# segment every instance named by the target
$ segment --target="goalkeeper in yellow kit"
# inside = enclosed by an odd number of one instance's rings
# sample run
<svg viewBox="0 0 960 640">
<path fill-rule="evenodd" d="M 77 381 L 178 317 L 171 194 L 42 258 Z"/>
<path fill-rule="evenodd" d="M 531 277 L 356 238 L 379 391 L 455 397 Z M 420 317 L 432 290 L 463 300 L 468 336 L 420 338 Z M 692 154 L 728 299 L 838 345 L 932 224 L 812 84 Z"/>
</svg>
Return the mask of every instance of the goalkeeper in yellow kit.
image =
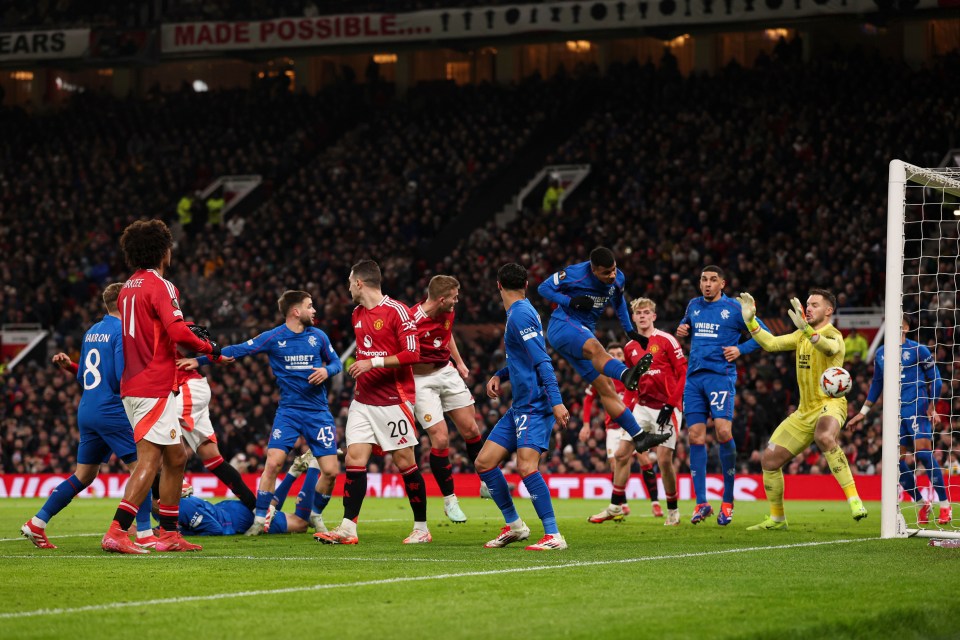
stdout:
<svg viewBox="0 0 960 640">
<path fill-rule="evenodd" d="M 854 520 L 861 520 L 868 514 L 858 495 L 846 456 L 838 444 L 838 435 L 847 417 L 847 402 L 845 398 L 831 398 L 821 390 L 819 382 L 824 370 L 834 366 L 842 366 L 845 348 L 841 332 L 829 323 L 837 304 L 834 295 L 825 289 L 811 289 L 805 311 L 798 298 L 793 298 L 788 314 L 798 330 L 786 335 L 774 336 L 760 326 L 756 319 L 756 304 L 750 293 L 742 293 L 737 299 L 741 304 L 743 318 L 755 341 L 765 350 L 771 352 L 796 350 L 796 371 L 800 395 L 799 408 L 785 418 L 773 433 L 761 459 L 765 492 L 770 505 L 770 515 L 761 523 L 747 528 L 751 530 L 778 530 L 787 528 L 783 505 L 784 479 L 782 468 L 814 442 L 823 453 L 834 476 L 846 495 Z"/>
</svg>

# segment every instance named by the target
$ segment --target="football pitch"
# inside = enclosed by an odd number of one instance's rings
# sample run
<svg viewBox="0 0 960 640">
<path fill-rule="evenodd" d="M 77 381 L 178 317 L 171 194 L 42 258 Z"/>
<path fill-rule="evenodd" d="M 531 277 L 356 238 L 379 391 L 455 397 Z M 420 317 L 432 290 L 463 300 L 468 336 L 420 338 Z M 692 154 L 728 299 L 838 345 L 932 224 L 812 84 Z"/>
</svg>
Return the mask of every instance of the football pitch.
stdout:
<svg viewBox="0 0 960 640">
<path fill-rule="evenodd" d="M 102 553 L 98 544 L 118 501 L 90 499 L 76 500 L 50 524 L 49 533 L 58 550 L 42 551 L 18 536 L 19 526 L 41 506 L 42 500 L 0 499 L 0 638 L 217 638 L 282 637 L 377 638 L 957 638 L 960 634 L 951 611 L 960 585 L 960 550 L 929 547 L 925 540 L 879 540 L 879 503 L 868 503 L 870 518 L 854 523 L 844 502 L 788 502 L 789 531 L 751 533 L 744 528 L 763 519 L 766 503 L 738 503 L 733 525 L 718 528 L 715 518 L 694 527 L 688 521 L 693 505 L 681 502 L 682 526 L 670 529 L 649 514 L 649 503 L 633 501 L 633 514 L 622 523 L 589 524 L 586 518 L 606 505 L 604 501 L 556 500 L 560 528 L 571 548 L 558 552 L 526 552 L 520 542 L 504 549 L 484 549 L 482 544 L 496 536 L 503 521 L 492 501 L 460 500 L 470 520 L 461 526 L 444 521 L 440 499 L 430 501 L 432 545 L 401 545 L 412 526 L 409 507 L 405 499 L 368 499 L 364 504 L 357 547 L 316 544 L 311 534 L 190 538 L 205 545 L 203 552 L 125 556 Z M 520 500 L 517 507 L 537 540 L 543 531 L 529 502 Z M 336 524 L 342 512 L 338 499 L 327 510 L 327 522 Z"/>
</svg>

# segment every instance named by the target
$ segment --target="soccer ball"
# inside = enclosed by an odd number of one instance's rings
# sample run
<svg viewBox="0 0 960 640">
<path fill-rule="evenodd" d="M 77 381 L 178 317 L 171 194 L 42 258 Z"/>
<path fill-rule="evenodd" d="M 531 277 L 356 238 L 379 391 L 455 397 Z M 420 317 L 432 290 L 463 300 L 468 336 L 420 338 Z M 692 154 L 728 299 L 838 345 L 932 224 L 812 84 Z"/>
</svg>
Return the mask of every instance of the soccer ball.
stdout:
<svg viewBox="0 0 960 640">
<path fill-rule="evenodd" d="M 820 386 L 822 391 L 828 396 L 834 398 L 844 397 L 848 393 L 852 386 L 852 380 L 848 371 L 840 367 L 832 367 L 825 370 L 820 379 Z"/>
</svg>

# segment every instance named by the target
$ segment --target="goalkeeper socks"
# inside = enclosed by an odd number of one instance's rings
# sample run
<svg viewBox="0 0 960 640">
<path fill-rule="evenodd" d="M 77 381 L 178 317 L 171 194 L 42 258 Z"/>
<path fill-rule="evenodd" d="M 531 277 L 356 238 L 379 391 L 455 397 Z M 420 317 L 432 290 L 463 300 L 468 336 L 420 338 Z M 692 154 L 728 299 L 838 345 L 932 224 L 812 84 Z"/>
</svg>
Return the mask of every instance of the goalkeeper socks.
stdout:
<svg viewBox="0 0 960 640">
<path fill-rule="evenodd" d="M 652 464 L 641 465 L 642 478 L 645 486 L 648 492 L 649 497 L 652 502 L 659 502 L 659 495 L 656 475 Z"/>
<path fill-rule="evenodd" d="M 542 476 L 539 471 L 535 471 L 522 479 L 529 494 L 535 509 L 544 526 L 544 530 L 546 534 L 559 534 L 559 532 L 549 490 Z"/>
<path fill-rule="evenodd" d="M 615 380 L 622 381 L 621 377 L 628 369 L 621 361 L 615 358 L 611 358 L 604 364 L 602 373 L 608 377 Z"/>
<path fill-rule="evenodd" d="M 611 505 L 617 506 L 622 505 L 626 503 L 625 489 L 625 485 L 620 485 L 614 484 L 612 493 L 611 498 Z"/>
<path fill-rule="evenodd" d="M 57 486 L 50 495 L 42 507 L 37 513 L 36 517 L 46 523 L 68 505 L 76 495 L 85 489 L 89 485 L 84 485 L 74 474 Z"/>
<path fill-rule="evenodd" d="M 400 469 L 408 499 L 413 512 L 415 523 L 426 523 L 427 515 L 426 490 L 422 475 L 416 463 L 405 469 Z"/>
<path fill-rule="evenodd" d="M 443 496 L 449 496 L 455 494 L 452 467 L 449 457 L 449 448 L 439 449 L 431 449 L 429 462 L 432 473 Z"/>
<path fill-rule="evenodd" d="M 256 497 L 254 494 L 244 482 L 238 470 L 231 465 L 225 462 L 222 456 L 219 455 L 203 461 L 203 465 L 211 472 L 248 508 L 254 510 L 256 503 Z"/>
<path fill-rule="evenodd" d="M 732 503 L 734 499 L 734 492 L 736 461 L 736 448 L 732 436 L 729 440 L 719 443 L 719 454 L 723 476 L 724 489 L 723 492 L 722 502 L 727 503 Z"/>
<path fill-rule="evenodd" d="M 332 496 L 328 494 L 323 494 L 318 491 L 314 493 L 313 512 L 321 515 L 330 501 Z"/>
<path fill-rule="evenodd" d="M 899 464 L 899 483 L 907 494 L 916 502 L 922 502 L 922 496 L 916 485 L 916 479 L 914 473 L 905 460 L 900 459 Z"/>
<path fill-rule="evenodd" d="M 471 464 L 475 464 L 474 463 L 482 448 L 483 443 L 481 435 L 474 438 L 465 440 L 467 456 Z"/>
<path fill-rule="evenodd" d="M 303 484 L 297 498 L 295 514 L 302 519 L 308 520 L 313 506 L 316 489 L 316 484 L 320 474 L 320 470 L 311 467 L 305 472 Z"/>
<path fill-rule="evenodd" d="M 614 418 L 614 422 L 620 427 L 624 429 L 631 437 L 634 437 L 640 433 L 641 429 L 635 417 L 629 409 L 625 409 L 619 417 Z"/>
<path fill-rule="evenodd" d="M 500 467 L 496 467 L 488 471 L 478 474 L 481 480 L 486 484 L 492 498 L 504 517 L 505 522 L 509 524 L 517 521 L 520 519 L 511 496 L 509 487 Z"/>
<path fill-rule="evenodd" d="M 689 462 L 691 474 L 693 481 L 695 495 L 697 504 L 703 504 L 707 502 L 706 493 L 706 477 L 707 449 L 705 444 L 691 444 L 689 448 Z"/>
<path fill-rule="evenodd" d="M 344 521 L 351 521 L 355 523 L 360 511 L 367 487 L 367 470 L 365 466 L 347 466 L 345 474 L 344 493 L 343 501 L 344 507 Z"/>
<path fill-rule="evenodd" d="M 785 520 L 783 503 L 784 487 L 784 476 L 781 468 L 774 471 L 763 470 L 763 484 L 770 507 L 771 519 L 779 522 Z"/>
<path fill-rule="evenodd" d="M 255 516 L 259 518 L 265 518 L 274 495 L 273 492 L 258 490 L 255 506 Z"/>
<path fill-rule="evenodd" d="M 858 497 L 854 479 L 850 470 L 846 456 L 841 448 L 838 446 L 833 449 L 823 453 L 826 459 L 834 476 L 848 499 L 854 498 Z"/>
<path fill-rule="evenodd" d="M 151 515 L 152 505 L 152 491 L 148 491 L 146 496 L 139 508 L 135 517 L 137 525 L 137 533 L 145 532 L 152 533 Z"/>
<path fill-rule="evenodd" d="M 281 511 L 285 501 L 293 485 L 300 474 L 295 474 L 288 472 L 277 488 L 274 494 L 274 498 L 277 502 L 276 507 L 276 511 Z"/>
<path fill-rule="evenodd" d="M 915 452 L 915 457 L 927 470 L 930 476 L 932 485 L 941 504 L 947 501 L 947 495 L 941 468 L 930 450 L 921 450 Z"/>
</svg>

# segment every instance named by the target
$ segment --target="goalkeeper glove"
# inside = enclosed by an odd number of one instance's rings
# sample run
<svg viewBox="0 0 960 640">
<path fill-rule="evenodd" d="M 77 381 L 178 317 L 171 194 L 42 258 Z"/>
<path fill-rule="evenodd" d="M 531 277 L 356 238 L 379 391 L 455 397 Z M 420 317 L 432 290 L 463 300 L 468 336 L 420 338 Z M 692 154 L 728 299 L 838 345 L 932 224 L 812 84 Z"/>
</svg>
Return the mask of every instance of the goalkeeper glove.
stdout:
<svg viewBox="0 0 960 640">
<path fill-rule="evenodd" d="M 570 299 L 570 307 L 577 311 L 584 312 L 590 311 L 593 307 L 594 303 L 592 297 L 585 295 L 580 295 Z"/>
<path fill-rule="evenodd" d="M 211 341 L 212 337 L 207 327 L 202 325 L 198 325 L 193 323 L 187 323 L 187 327 L 194 335 L 202 340 Z"/>
<path fill-rule="evenodd" d="M 674 407 L 669 404 L 665 404 L 659 413 L 656 421 L 658 426 L 662 428 L 667 424 L 674 411 Z"/>
<path fill-rule="evenodd" d="M 807 338 L 811 337 L 816 333 L 806 320 L 804 309 L 798 298 L 795 297 L 791 299 L 792 309 L 788 310 L 788 314 L 796 328 L 802 331 Z"/>
<path fill-rule="evenodd" d="M 756 304 L 754 299 L 750 293 L 742 293 L 736 298 L 741 305 L 741 311 L 742 317 L 749 331 L 754 334 L 761 327 L 756 319 Z"/>
<path fill-rule="evenodd" d="M 218 343 L 212 340 L 207 340 L 211 348 L 210 357 L 216 362 L 220 360 L 222 356 L 221 347 Z"/>
<path fill-rule="evenodd" d="M 642 349 L 647 349 L 649 342 L 649 338 L 641 334 L 635 330 L 627 332 L 628 337 L 632 340 L 636 341 Z"/>
</svg>

